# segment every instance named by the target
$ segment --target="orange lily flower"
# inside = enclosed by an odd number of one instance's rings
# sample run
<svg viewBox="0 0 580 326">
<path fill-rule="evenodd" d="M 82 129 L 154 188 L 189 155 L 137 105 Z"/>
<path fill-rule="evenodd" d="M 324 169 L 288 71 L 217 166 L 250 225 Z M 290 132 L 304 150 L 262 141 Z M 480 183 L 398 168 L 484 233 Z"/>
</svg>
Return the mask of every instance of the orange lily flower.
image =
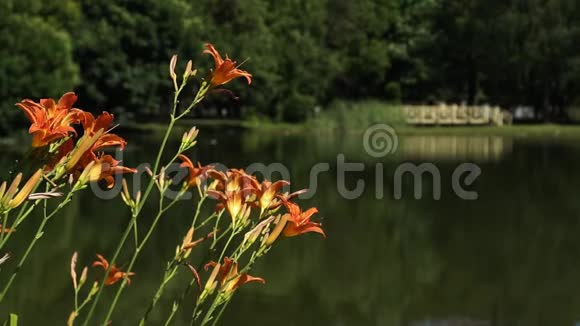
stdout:
<svg viewBox="0 0 580 326">
<path fill-rule="evenodd" d="M 26 99 L 15 105 L 22 109 L 31 123 L 28 133 L 33 134 L 32 147 L 42 147 L 67 136 L 71 133 L 75 133 L 74 129 L 71 125 L 79 122 L 79 114 L 81 110 L 72 107 L 77 100 L 77 96 L 72 92 L 65 93 L 56 103 L 53 99 L 41 99 L 39 103 Z"/>
<path fill-rule="evenodd" d="M 137 169 L 125 167 L 118 164 L 122 163 L 115 159 L 110 155 L 100 155 L 95 162 L 94 168 L 100 168 L 100 173 L 99 177 L 95 180 L 89 180 L 92 181 L 96 181 L 105 180 L 107 185 L 107 189 L 111 189 L 115 183 L 115 175 L 127 173 L 136 173 Z M 90 161 L 85 165 L 82 166 L 86 167 L 90 162 Z"/>
<path fill-rule="evenodd" d="M 189 174 L 187 179 L 186 184 L 188 188 L 195 187 L 201 184 L 202 180 L 206 175 L 211 166 L 203 166 L 198 162 L 197 168 L 188 157 L 180 153 L 179 158 L 183 161 L 179 167 L 184 167 L 188 169 Z"/>
<path fill-rule="evenodd" d="M 120 280 L 127 276 L 127 284 L 130 285 L 131 281 L 129 277 L 136 274 L 132 272 L 129 273 L 123 272 L 114 265 L 112 265 L 108 275 L 105 281 L 105 285 L 109 286 L 114 284 Z M 92 266 L 94 267 L 99 266 L 103 268 L 106 272 L 109 268 L 109 263 L 101 254 L 97 254 L 98 261 L 93 262 Z"/>
<path fill-rule="evenodd" d="M 259 205 L 262 211 L 262 213 L 267 210 L 274 207 L 276 203 L 274 200 L 276 197 L 279 191 L 282 187 L 290 185 L 289 181 L 284 180 L 280 180 L 273 183 L 270 181 L 266 180 L 262 182 L 261 187 L 258 193 L 259 201 Z"/>
<path fill-rule="evenodd" d="M 219 211 L 225 207 L 230 215 L 234 222 L 240 213 L 245 213 L 241 215 L 244 215 L 250 212 L 249 208 L 244 204 L 244 200 L 242 191 L 235 191 L 221 192 L 213 190 L 208 190 L 207 193 L 208 196 L 219 201 L 219 203 L 216 207 L 216 211 Z M 245 215 L 240 217 L 245 218 Z"/>
<path fill-rule="evenodd" d="M 231 294 L 237 289 L 244 284 L 251 282 L 258 282 L 264 284 L 265 282 L 264 278 L 254 277 L 246 273 L 238 274 L 238 263 L 228 257 L 225 257 L 223 265 L 220 265 L 219 270 L 217 277 L 218 277 L 222 287 L 222 290 L 227 294 Z M 217 262 L 212 261 L 203 266 L 206 271 L 211 267 L 217 266 Z"/>
<path fill-rule="evenodd" d="M 100 130 L 104 131 L 102 135 L 98 138 L 92 147 L 91 152 L 93 153 L 105 147 L 116 146 L 120 146 L 121 151 L 124 148 L 127 142 L 121 137 L 117 135 L 108 133 L 111 127 L 114 116 L 107 112 L 102 112 L 96 119 L 90 112 L 82 112 L 80 119 L 84 129 L 84 133 L 92 136 Z M 97 157 L 93 154 L 94 158 Z"/>
<path fill-rule="evenodd" d="M 318 208 L 311 208 L 304 212 L 302 212 L 298 205 L 288 201 L 284 201 L 284 204 L 288 210 L 287 219 L 288 221 L 282 233 L 287 237 L 291 237 L 299 235 L 310 232 L 315 232 L 320 234 L 326 237 L 324 232 L 321 227 L 321 223 L 311 222 L 310 219 L 314 214 L 318 213 Z"/>
<path fill-rule="evenodd" d="M 272 201 L 270 205 L 270 209 L 275 209 L 281 206 L 282 206 L 284 201 L 290 201 L 295 198 L 303 194 L 308 192 L 308 189 L 302 189 L 292 193 L 284 193 L 279 195 L 273 200 Z"/>
<path fill-rule="evenodd" d="M 234 79 L 241 77 L 245 77 L 249 85 L 252 81 L 252 76 L 249 72 L 239 69 L 238 70 L 237 61 L 233 61 L 226 55 L 225 61 L 221 56 L 212 44 L 208 43 L 205 45 L 206 49 L 203 53 L 209 54 L 213 57 L 215 65 L 215 69 L 212 71 L 212 75 L 210 83 L 212 87 L 220 86 L 227 83 Z"/>
<path fill-rule="evenodd" d="M 256 191 L 256 187 L 257 181 L 254 176 L 249 175 L 242 169 L 230 169 L 225 173 L 212 169 L 208 171 L 208 175 L 212 178 L 217 181 L 217 185 L 215 187 L 216 190 L 222 190 L 226 192 L 232 192 L 242 190 L 244 193 L 244 197 L 248 196 Z"/>
<path fill-rule="evenodd" d="M 249 207 L 243 208 L 246 202 L 250 203 L 255 200 L 251 197 L 256 191 L 252 183 L 256 182 L 253 177 L 246 174 L 243 170 L 231 169 L 225 173 L 214 170 L 209 170 L 208 175 L 217 181 L 216 190 L 212 189 L 207 191 L 207 193 L 210 197 L 221 202 L 216 207 L 217 212 L 225 207 L 231 215 L 232 219 L 236 219 L 240 213 L 249 214 Z"/>
</svg>

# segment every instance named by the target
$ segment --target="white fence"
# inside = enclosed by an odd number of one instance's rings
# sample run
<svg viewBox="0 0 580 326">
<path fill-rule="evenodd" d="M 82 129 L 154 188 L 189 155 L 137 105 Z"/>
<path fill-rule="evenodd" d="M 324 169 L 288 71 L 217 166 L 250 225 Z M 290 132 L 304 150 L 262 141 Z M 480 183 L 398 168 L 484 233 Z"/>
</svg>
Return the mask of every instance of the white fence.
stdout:
<svg viewBox="0 0 580 326">
<path fill-rule="evenodd" d="M 404 110 L 406 122 L 412 125 L 493 125 L 500 126 L 512 123 L 512 115 L 507 111 L 502 110 L 498 107 L 482 106 L 465 106 L 440 104 L 436 106 L 406 106 Z"/>
</svg>

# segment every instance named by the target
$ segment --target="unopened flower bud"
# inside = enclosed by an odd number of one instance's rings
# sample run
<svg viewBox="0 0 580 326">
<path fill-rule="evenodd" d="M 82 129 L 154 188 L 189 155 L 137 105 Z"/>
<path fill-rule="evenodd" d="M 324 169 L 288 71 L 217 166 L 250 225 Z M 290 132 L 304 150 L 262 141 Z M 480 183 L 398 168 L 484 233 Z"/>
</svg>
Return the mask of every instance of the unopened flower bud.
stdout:
<svg viewBox="0 0 580 326">
<path fill-rule="evenodd" d="M 68 171 L 72 170 L 80 160 L 86 151 L 90 150 L 96 141 L 101 137 L 104 132 L 104 128 L 99 130 L 93 136 L 85 135 L 79 140 L 75 149 L 67 161 L 65 165 L 65 170 Z"/>
<path fill-rule="evenodd" d="M 134 203 L 128 189 L 128 186 L 125 178 L 122 181 L 122 189 L 121 196 L 123 200 L 127 205 L 127 206 L 132 207 L 134 206 Z"/>
<path fill-rule="evenodd" d="M 8 203 L 8 207 L 11 209 L 15 208 L 19 206 L 27 199 L 31 192 L 35 189 L 39 182 L 42 176 L 42 169 L 38 169 L 35 174 L 31 177 L 14 198 Z"/>
<path fill-rule="evenodd" d="M 85 283 L 87 279 L 88 267 L 84 266 L 86 267 L 84 267 L 79 280 L 79 288 L 83 286 Z"/>
<path fill-rule="evenodd" d="M 175 91 L 179 90 L 178 89 L 177 82 L 177 77 L 175 72 L 175 68 L 177 63 L 177 55 L 173 55 L 170 61 L 169 68 L 169 73 L 171 78 L 173 82 Z"/>
<path fill-rule="evenodd" d="M 191 248 L 194 247 L 189 245 L 191 244 L 193 239 L 194 229 L 192 226 L 188 231 L 182 242 L 182 244 L 180 248 L 180 250 L 182 254 L 182 258 L 184 259 L 188 258 L 191 252 Z"/>
<path fill-rule="evenodd" d="M 270 235 L 266 239 L 264 244 L 267 246 L 271 246 L 277 239 L 283 230 L 286 225 L 287 221 L 289 217 L 289 214 L 284 214 L 282 217 L 277 220 L 276 225 L 276 226 Z"/>
<path fill-rule="evenodd" d="M 270 216 L 270 217 L 266 219 L 259 223 L 256 227 L 245 234 L 244 239 L 244 247 L 248 247 L 252 245 L 258 238 L 271 222 L 275 220 L 276 217 L 272 216 Z"/>
<path fill-rule="evenodd" d="M 197 71 L 192 69 L 192 62 L 190 59 L 187 63 L 185 71 L 183 76 L 184 80 L 187 80 L 189 77 L 194 76 L 196 75 Z"/>
</svg>

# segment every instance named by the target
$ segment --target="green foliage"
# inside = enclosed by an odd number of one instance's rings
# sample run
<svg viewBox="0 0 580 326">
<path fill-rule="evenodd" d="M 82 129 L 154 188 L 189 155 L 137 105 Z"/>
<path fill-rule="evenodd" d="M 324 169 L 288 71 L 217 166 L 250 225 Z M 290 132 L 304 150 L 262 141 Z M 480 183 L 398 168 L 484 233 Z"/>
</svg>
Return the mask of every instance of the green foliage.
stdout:
<svg viewBox="0 0 580 326">
<path fill-rule="evenodd" d="M 242 67 L 254 75 L 253 88 L 246 89 L 239 80 L 226 86 L 242 100 L 211 98 L 207 105 L 195 114 L 199 117 L 213 117 L 225 111 L 230 119 L 258 115 L 276 121 L 302 121 L 309 118 L 316 107 L 326 108 L 335 100 L 357 101 L 374 98 L 390 102 L 415 102 L 444 101 L 487 102 L 504 106 L 531 105 L 551 116 L 562 116 L 565 109 L 577 101 L 580 88 L 580 56 L 577 52 L 576 40 L 580 37 L 580 4 L 574 0 L 448 0 L 275 0 L 144 0 L 101 1 L 85 0 L 11 0 L 0 3 L 0 11 L 6 13 L 0 25 L 7 32 L 0 36 L 3 46 L 0 52 L 0 95 L 2 99 L 2 128 L 9 124 L 14 113 L 11 105 L 22 96 L 33 98 L 55 96 L 74 87 L 81 96 L 81 107 L 96 111 L 106 108 L 140 120 L 152 120 L 164 115 L 168 108 L 171 84 L 167 77 L 167 61 L 174 52 L 180 55 L 180 65 L 192 57 L 201 77 L 208 77 L 211 59 L 201 53 L 204 42 L 211 42 L 223 53 L 241 62 L 248 58 Z"/>
<path fill-rule="evenodd" d="M 580 4 L 573 0 L 526 1 L 516 0 L 507 1 L 491 0 L 454 0 L 450 1 L 438 1 L 432 12 L 432 28 L 434 37 L 425 44 L 424 52 L 431 69 L 431 93 L 439 100 L 463 100 L 472 103 L 482 97 L 493 103 L 509 106 L 521 104 L 531 105 L 550 114 L 561 114 L 561 110 L 569 106 L 580 89 L 580 63 L 576 40 L 580 35 Z"/>
<path fill-rule="evenodd" d="M 11 32 L 0 34 L 0 90 L 0 129 L 9 131 L 16 120 L 21 114 L 14 104 L 24 96 L 32 98 L 47 97 L 58 97 L 63 93 L 73 88 L 78 82 L 78 67 L 73 60 L 73 49 L 70 35 L 58 25 L 49 22 L 57 17 L 55 11 L 55 16 L 44 16 L 42 4 L 26 6 L 25 3 L 8 1 L 2 3 L 4 16 L 0 23 L 0 29 Z"/>
</svg>

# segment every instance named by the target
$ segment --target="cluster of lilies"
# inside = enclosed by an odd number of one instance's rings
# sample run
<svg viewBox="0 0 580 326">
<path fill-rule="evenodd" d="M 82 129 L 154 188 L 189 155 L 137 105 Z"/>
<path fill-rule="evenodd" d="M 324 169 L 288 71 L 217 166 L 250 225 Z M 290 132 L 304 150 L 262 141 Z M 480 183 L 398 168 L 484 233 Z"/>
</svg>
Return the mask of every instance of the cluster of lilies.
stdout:
<svg viewBox="0 0 580 326">
<path fill-rule="evenodd" d="M 92 305 L 84 323 L 89 323 L 103 287 L 122 282 L 103 322 L 108 323 L 118 298 L 124 288 L 135 274 L 131 269 L 158 220 L 173 203 L 164 206 L 161 202 L 158 214 L 145 237 L 140 238 L 135 230 L 135 240 L 138 246 L 128 267 L 121 269 L 115 264 L 120 251 L 124 248 L 127 237 L 133 229 L 152 188 L 156 186 L 162 197 L 170 184 L 181 187 L 180 194 L 196 189 L 199 197 L 194 220 L 176 250 L 175 256 L 168 264 L 163 280 L 149 308 L 141 320 L 142 325 L 162 294 L 165 286 L 175 275 L 179 266 L 187 266 L 193 275 L 191 284 L 197 285 L 196 305 L 192 317 L 192 323 L 199 320 L 202 326 L 211 321 L 215 324 L 235 291 L 244 284 L 250 282 L 265 283 L 264 279 L 247 274 L 254 262 L 267 253 L 280 236 L 292 237 L 311 232 L 325 235 L 320 223 L 310 220 L 319 211 L 313 207 L 303 211 L 294 200 L 306 190 L 288 193 L 289 182 L 284 180 L 276 181 L 262 180 L 239 169 L 219 171 L 211 165 L 194 164 L 184 153 L 195 145 L 198 130 L 193 128 L 183 135 L 180 148 L 170 163 L 159 164 L 166 140 L 162 143 L 155 166 L 147 171 L 151 177 L 150 185 L 143 193 L 138 189 L 136 199 L 129 192 L 127 182 L 123 179 L 123 200 L 131 208 L 132 218 L 114 256 L 110 261 L 100 254 L 91 266 L 104 270 L 102 281 L 95 281 L 81 305 L 77 301 L 80 290 L 87 280 L 88 268 L 84 268 L 79 279 L 76 272 L 78 253 L 74 253 L 71 262 L 71 276 L 75 293 L 75 307 L 67 323 L 72 326 L 80 313 L 92 300 Z M 92 182 L 100 182 L 107 188 L 113 188 L 117 174 L 137 173 L 136 169 L 126 167 L 106 151 L 113 149 L 123 150 L 127 143 L 123 138 L 113 133 L 113 115 L 104 111 L 96 117 L 91 113 L 74 107 L 78 97 L 70 91 L 57 100 L 43 98 L 38 102 L 27 99 L 17 104 L 30 121 L 29 132 L 32 136 L 32 151 L 39 162 L 28 181 L 20 187 L 24 175 L 18 174 L 9 185 L 5 182 L 0 185 L 0 250 L 17 227 L 39 202 L 66 196 L 51 214 L 44 213 L 44 219 L 28 249 L 32 248 L 43 232 L 45 223 L 70 200 L 73 194 Z M 171 59 L 169 69 L 175 92 L 174 108 L 166 138 L 170 135 L 173 124 L 209 94 L 224 90 L 220 87 L 237 78 L 244 77 L 249 85 L 252 81 L 252 74 L 240 69 L 236 62 L 227 57 L 223 58 L 212 44 L 206 44 L 205 52 L 213 57 L 215 66 L 207 78 L 199 85 L 195 99 L 182 113 L 178 115 L 178 98 L 191 77 L 197 74 L 189 60 L 179 84 L 176 72 L 177 56 Z M 209 260 L 197 262 L 208 273 L 204 278 L 188 260 L 192 251 L 203 242 L 211 242 Z M 185 180 L 174 180 L 166 176 L 164 168 L 176 160 L 180 160 L 180 167 L 188 171 Z M 203 220 L 198 220 L 202 205 L 206 199 L 216 200 L 214 213 Z M 27 250 L 0 297 L 0 303 L 30 250 Z M 8 227 L 10 212 L 20 206 L 24 206 Z M 179 304 L 175 303 L 166 325 L 170 322 Z M 13 258 L 5 254 L 0 263 L 5 264 Z M 202 237 L 194 239 L 199 232 L 204 233 Z M 232 243 L 238 243 L 238 247 L 230 248 Z M 230 218 L 220 219 L 226 213 Z M 45 189 L 36 191 L 43 184 Z M 216 315 L 219 306 L 223 309 Z"/>
</svg>

